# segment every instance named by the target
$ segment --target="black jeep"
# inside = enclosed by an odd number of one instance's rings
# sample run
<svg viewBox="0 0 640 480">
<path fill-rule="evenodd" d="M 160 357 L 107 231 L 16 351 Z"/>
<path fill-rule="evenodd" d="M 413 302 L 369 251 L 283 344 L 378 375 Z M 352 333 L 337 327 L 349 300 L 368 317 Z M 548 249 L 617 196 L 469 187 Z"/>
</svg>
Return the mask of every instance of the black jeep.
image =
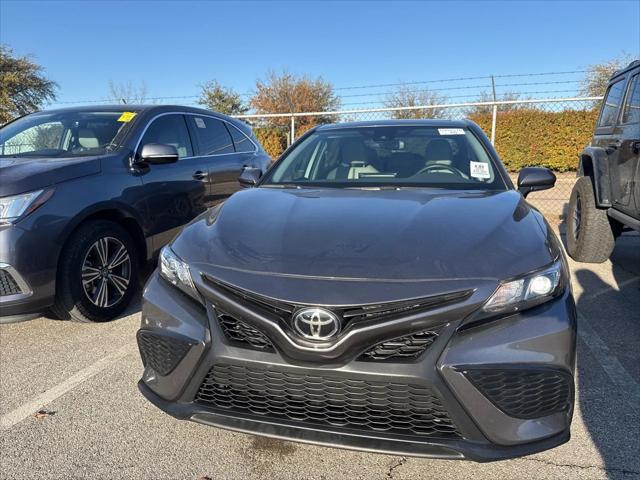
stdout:
<svg viewBox="0 0 640 480">
<path fill-rule="evenodd" d="M 590 145 L 581 152 L 577 180 L 572 191 L 567 218 L 567 250 L 571 257 L 580 262 L 601 263 L 608 259 L 613 250 L 616 238 L 626 229 L 640 230 L 640 60 L 635 60 L 623 69 L 616 72 L 611 78 Z"/>
</svg>

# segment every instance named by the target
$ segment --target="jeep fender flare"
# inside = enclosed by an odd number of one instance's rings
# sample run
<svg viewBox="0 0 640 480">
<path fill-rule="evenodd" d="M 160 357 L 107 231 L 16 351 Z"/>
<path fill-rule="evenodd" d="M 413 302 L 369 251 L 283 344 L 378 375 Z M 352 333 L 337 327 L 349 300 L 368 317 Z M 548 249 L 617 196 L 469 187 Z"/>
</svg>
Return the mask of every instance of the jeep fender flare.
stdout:
<svg viewBox="0 0 640 480">
<path fill-rule="evenodd" d="M 578 170 L 577 175 L 591 178 L 594 189 L 596 203 L 597 207 L 604 208 L 612 207 L 612 195 L 608 157 L 605 149 L 598 147 L 587 147 L 580 155 Z"/>
</svg>

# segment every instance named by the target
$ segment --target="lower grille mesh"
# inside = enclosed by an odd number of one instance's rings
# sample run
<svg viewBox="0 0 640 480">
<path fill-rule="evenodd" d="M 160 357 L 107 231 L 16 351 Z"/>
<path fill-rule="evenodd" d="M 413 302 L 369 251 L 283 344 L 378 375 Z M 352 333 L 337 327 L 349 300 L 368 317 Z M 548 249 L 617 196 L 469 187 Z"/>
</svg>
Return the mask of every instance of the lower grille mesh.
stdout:
<svg viewBox="0 0 640 480">
<path fill-rule="evenodd" d="M 177 365 L 184 357 L 193 344 L 169 336 L 156 334 L 142 330 L 138 332 L 137 339 L 142 360 L 145 367 L 149 366 L 151 368 L 161 376 L 165 376 L 172 372 Z"/>
<path fill-rule="evenodd" d="M 226 313 L 218 313 L 217 317 L 221 328 L 229 340 L 236 342 L 242 343 L 257 350 L 270 351 L 274 350 L 272 343 L 265 335 L 253 327 Z"/>
<path fill-rule="evenodd" d="M 439 400 L 429 388 L 404 384 L 366 381 L 327 376 L 294 374 L 267 369 L 218 364 L 209 371 L 196 396 L 196 403 L 243 414 L 303 422 L 312 424 L 399 434 L 451 438 L 459 438 L 459 433 Z"/>
<path fill-rule="evenodd" d="M 23 292 L 13 277 L 8 271 L 4 270 L 0 270 L 0 296 L 5 296 L 19 294 Z"/>
<path fill-rule="evenodd" d="M 426 350 L 438 337 L 437 331 L 424 331 L 390 340 L 383 342 L 364 352 L 360 358 L 361 360 L 382 361 L 402 359 L 413 359 L 418 357 L 423 354 Z"/>
<path fill-rule="evenodd" d="M 504 370 L 473 370 L 464 372 L 467 376 L 485 396 L 489 398 L 494 404 L 508 415 L 517 418 L 538 418 L 555 413 L 569 410 L 572 398 L 572 378 L 567 374 L 558 371 Z"/>
</svg>

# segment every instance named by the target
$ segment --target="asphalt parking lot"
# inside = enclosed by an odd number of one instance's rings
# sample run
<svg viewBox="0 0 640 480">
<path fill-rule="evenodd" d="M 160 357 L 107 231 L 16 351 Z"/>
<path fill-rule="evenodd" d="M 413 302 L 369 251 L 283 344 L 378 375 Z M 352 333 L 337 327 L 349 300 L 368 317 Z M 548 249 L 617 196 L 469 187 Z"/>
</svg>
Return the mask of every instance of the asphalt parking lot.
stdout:
<svg viewBox="0 0 640 480">
<path fill-rule="evenodd" d="M 135 344 L 135 335 L 139 322 L 139 306 L 132 307 L 130 315 L 104 325 L 87 325 L 40 318 L 26 322 L 0 326 L 0 478 L 59 478 L 248 479 L 259 478 L 327 479 L 452 478 L 479 479 L 640 478 L 640 244 L 640 235 L 626 233 L 619 241 L 611 261 L 596 266 L 571 262 L 574 290 L 579 310 L 577 401 L 570 442 L 553 450 L 519 459 L 488 464 L 410 458 L 355 452 L 266 439 L 178 421 L 158 410 L 143 398 L 136 387 L 142 368 Z"/>
</svg>

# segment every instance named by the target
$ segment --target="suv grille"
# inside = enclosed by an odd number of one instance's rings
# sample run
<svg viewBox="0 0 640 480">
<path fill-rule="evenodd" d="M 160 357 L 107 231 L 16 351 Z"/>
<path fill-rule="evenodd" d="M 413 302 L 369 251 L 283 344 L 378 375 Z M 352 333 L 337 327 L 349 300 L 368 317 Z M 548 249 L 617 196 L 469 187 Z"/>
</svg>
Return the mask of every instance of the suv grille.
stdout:
<svg viewBox="0 0 640 480">
<path fill-rule="evenodd" d="M 266 351 L 273 351 L 274 349 L 270 340 L 262 333 L 253 327 L 245 323 L 226 313 L 218 313 L 217 317 L 220 325 L 227 338 L 232 341 L 242 343 L 256 349 Z"/>
<path fill-rule="evenodd" d="M 381 361 L 401 359 L 414 359 L 423 354 L 426 350 L 438 337 L 437 331 L 424 331 L 382 342 L 366 351 L 360 356 L 359 360 Z"/>
<path fill-rule="evenodd" d="M 426 387 L 395 383 L 375 382 L 327 376 L 286 373 L 268 369 L 220 364 L 213 367 L 207 375 L 194 400 L 201 404 L 242 414 L 321 425 L 398 434 L 450 438 L 456 438 L 460 435 L 438 398 Z"/>
<path fill-rule="evenodd" d="M 144 330 L 140 330 L 137 335 L 138 344 L 143 364 L 145 367 L 149 366 L 161 376 L 165 376 L 172 372 L 178 364 L 184 357 L 193 344 L 188 342 L 164 335 L 155 334 Z"/>
<path fill-rule="evenodd" d="M 0 270 L 0 296 L 6 296 L 10 295 L 19 294 L 23 292 L 13 277 L 8 271 L 4 270 Z"/>
<path fill-rule="evenodd" d="M 523 419 L 543 417 L 555 413 L 569 410 L 572 397 L 572 379 L 570 375 L 559 371 L 504 370 L 474 370 L 464 372 L 474 385 L 500 409 L 510 416 Z"/>
</svg>

